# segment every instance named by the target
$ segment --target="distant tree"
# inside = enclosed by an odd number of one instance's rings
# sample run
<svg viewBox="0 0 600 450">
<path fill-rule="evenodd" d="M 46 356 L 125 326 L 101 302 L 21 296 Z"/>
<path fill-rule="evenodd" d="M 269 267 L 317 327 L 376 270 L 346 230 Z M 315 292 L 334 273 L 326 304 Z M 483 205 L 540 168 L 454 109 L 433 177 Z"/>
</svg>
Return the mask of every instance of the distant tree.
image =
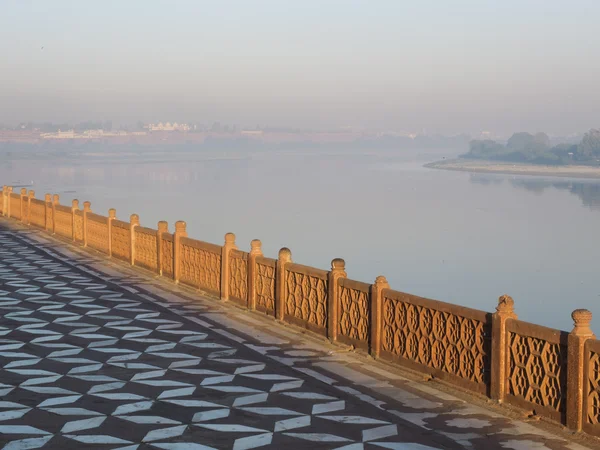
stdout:
<svg viewBox="0 0 600 450">
<path fill-rule="evenodd" d="M 600 158 L 600 130 L 596 129 L 592 129 L 587 133 L 585 134 L 580 143 L 577 147 L 577 159 L 584 160 L 588 160 Z"/>
</svg>

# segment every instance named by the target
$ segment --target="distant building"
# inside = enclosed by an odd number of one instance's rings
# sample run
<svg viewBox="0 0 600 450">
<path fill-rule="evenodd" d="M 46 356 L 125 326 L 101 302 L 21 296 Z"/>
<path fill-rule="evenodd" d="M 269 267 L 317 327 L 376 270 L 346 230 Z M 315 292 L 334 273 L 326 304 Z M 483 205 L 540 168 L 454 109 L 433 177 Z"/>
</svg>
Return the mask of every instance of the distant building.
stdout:
<svg viewBox="0 0 600 450">
<path fill-rule="evenodd" d="M 171 124 L 170 122 L 164 123 L 160 122 L 157 124 L 150 124 L 143 126 L 150 131 L 189 131 L 191 127 L 187 124 L 181 124 L 175 123 Z"/>
</svg>

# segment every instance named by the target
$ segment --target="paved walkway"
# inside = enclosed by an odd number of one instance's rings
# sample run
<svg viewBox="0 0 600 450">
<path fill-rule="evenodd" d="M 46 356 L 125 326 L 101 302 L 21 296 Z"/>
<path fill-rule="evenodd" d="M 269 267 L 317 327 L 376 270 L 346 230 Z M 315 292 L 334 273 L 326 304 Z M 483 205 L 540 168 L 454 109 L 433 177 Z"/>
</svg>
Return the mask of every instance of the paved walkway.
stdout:
<svg viewBox="0 0 600 450">
<path fill-rule="evenodd" d="M 465 402 L 424 382 L 413 381 L 392 368 L 321 341 L 273 321 L 209 299 L 199 299 L 188 291 L 130 269 L 106 262 L 103 258 L 59 244 L 38 232 L 17 229 L 0 220 L 0 449 L 160 449 L 177 450 L 270 448 L 275 449 L 481 449 L 591 449 L 572 442 L 566 437 Z"/>
</svg>

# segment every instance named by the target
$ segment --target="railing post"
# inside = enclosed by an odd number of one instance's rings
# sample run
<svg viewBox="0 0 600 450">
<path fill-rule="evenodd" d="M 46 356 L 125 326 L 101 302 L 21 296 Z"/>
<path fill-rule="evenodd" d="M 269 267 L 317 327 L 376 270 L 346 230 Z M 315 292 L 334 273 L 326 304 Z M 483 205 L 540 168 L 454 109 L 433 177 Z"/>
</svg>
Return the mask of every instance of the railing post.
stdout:
<svg viewBox="0 0 600 450">
<path fill-rule="evenodd" d="M 490 397 L 499 403 L 503 402 L 506 394 L 509 374 L 508 359 L 508 337 L 506 329 L 507 320 L 511 319 L 516 320 L 518 317 L 514 310 L 514 300 L 509 295 L 502 295 L 498 300 L 496 311 L 492 316 L 491 356 L 490 383 Z"/>
<path fill-rule="evenodd" d="M 346 278 L 347 274 L 345 270 L 345 261 L 340 258 L 332 259 L 331 266 L 331 270 L 328 275 L 328 283 L 327 326 L 327 330 L 328 338 L 333 342 L 337 340 L 338 330 L 338 323 L 340 299 L 340 289 L 338 285 L 338 280 L 341 278 Z"/>
<path fill-rule="evenodd" d="M 140 225 L 139 215 L 133 213 L 130 217 L 130 263 L 132 266 L 135 265 L 135 228 Z"/>
<path fill-rule="evenodd" d="M 25 188 L 21 188 L 20 193 L 20 220 L 22 223 L 26 223 L 26 221 L 24 217 L 24 207 L 27 196 L 27 189 Z"/>
<path fill-rule="evenodd" d="M 262 248 L 261 249 L 262 244 L 260 240 L 256 239 L 251 241 L 251 248 L 250 252 L 248 256 L 248 307 L 251 311 L 256 309 L 256 275 L 257 271 L 256 258 L 263 255 Z"/>
<path fill-rule="evenodd" d="M 56 214 L 56 208 L 55 208 L 59 203 L 59 197 L 58 193 L 53 195 L 52 208 L 53 213 L 52 216 L 52 234 L 55 234 Z"/>
<path fill-rule="evenodd" d="M 159 275 L 163 276 L 162 261 L 162 248 L 161 241 L 163 233 L 168 233 L 168 222 L 164 221 L 159 221 L 157 229 L 157 270 Z"/>
<path fill-rule="evenodd" d="M 91 211 L 91 204 L 88 200 L 84 202 L 83 215 L 83 246 L 87 248 L 88 242 L 87 236 L 88 226 L 88 215 Z"/>
<path fill-rule="evenodd" d="M 30 190 L 28 194 L 27 205 L 27 213 L 26 224 L 29 225 L 30 225 L 31 211 L 31 200 L 35 198 L 35 192 L 34 190 Z"/>
<path fill-rule="evenodd" d="M 110 208 L 108 212 L 108 218 L 107 222 L 108 230 L 107 237 L 108 235 L 108 253 L 109 257 L 112 257 L 112 223 L 114 219 L 115 221 L 116 215 L 116 211 L 114 208 Z"/>
<path fill-rule="evenodd" d="M 76 239 L 76 230 L 75 232 L 76 225 L 76 221 L 75 216 L 76 218 L 76 212 L 79 208 L 79 201 L 75 198 L 72 202 L 71 212 L 72 216 L 71 218 L 72 226 L 71 224 L 72 232 L 72 240 L 75 241 Z"/>
<path fill-rule="evenodd" d="M 52 229 L 52 221 L 48 221 L 49 211 L 52 211 L 52 198 L 51 194 L 46 193 L 44 198 L 45 202 L 45 230 L 47 231 L 51 231 Z"/>
<path fill-rule="evenodd" d="M 11 197 L 13 189 L 13 187 L 11 186 L 7 186 L 6 211 L 7 211 L 6 215 L 9 219 L 11 216 Z"/>
<path fill-rule="evenodd" d="M 230 268 L 231 265 L 230 260 L 230 250 L 237 249 L 235 242 L 235 233 L 225 233 L 225 240 L 224 244 L 222 248 L 221 263 L 221 300 L 229 300 L 229 290 Z"/>
<path fill-rule="evenodd" d="M 286 273 L 285 269 L 287 264 L 292 262 L 292 255 L 290 249 L 284 247 L 280 249 L 277 262 L 276 269 L 275 303 L 275 317 L 282 322 L 284 320 L 286 293 Z"/>
<path fill-rule="evenodd" d="M 7 201 L 6 203 L 7 186 L 5 185 L 3 185 L 2 190 L 2 214 L 5 218 L 7 215 L 7 205 L 6 207 Z"/>
<path fill-rule="evenodd" d="M 574 322 L 574 327 L 568 337 L 567 383 L 566 426 L 572 430 L 577 431 L 582 431 L 584 413 L 583 409 L 584 395 L 587 395 L 586 386 L 587 374 L 584 373 L 585 363 L 585 354 L 584 350 L 585 342 L 589 339 L 595 339 L 595 336 L 590 327 L 592 317 L 592 313 L 585 309 L 576 309 L 571 315 Z"/>
<path fill-rule="evenodd" d="M 371 286 L 371 328 L 370 351 L 371 355 L 375 358 L 379 357 L 381 349 L 382 319 L 383 309 L 383 290 L 390 287 L 385 277 L 383 276 L 377 276 L 375 282 Z"/>
<path fill-rule="evenodd" d="M 186 225 L 186 221 L 178 221 L 175 223 L 174 242 L 174 254 L 173 263 L 174 281 L 178 284 L 180 279 L 181 261 L 182 257 L 180 248 L 180 239 L 183 237 L 187 237 Z"/>
</svg>

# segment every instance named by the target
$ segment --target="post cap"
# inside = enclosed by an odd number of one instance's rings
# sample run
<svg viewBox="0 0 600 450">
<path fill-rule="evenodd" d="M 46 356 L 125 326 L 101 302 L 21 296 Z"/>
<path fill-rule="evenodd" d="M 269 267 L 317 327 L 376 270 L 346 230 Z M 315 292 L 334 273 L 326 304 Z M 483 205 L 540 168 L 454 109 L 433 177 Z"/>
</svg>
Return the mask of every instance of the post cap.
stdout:
<svg viewBox="0 0 600 450">
<path fill-rule="evenodd" d="M 334 271 L 344 271 L 345 269 L 345 261 L 342 259 L 340 258 L 336 258 L 331 261 L 331 269 Z"/>
<path fill-rule="evenodd" d="M 89 201 L 85 201 L 83 205 L 84 205 L 84 210 L 86 211 L 90 211 L 91 209 L 91 202 Z"/>
<path fill-rule="evenodd" d="M 57 204 L 59 203 L 59 199 L 60 199 L 58 194 L 54 194 L 53 197 L 53 201 L 56 205 Z"/>
<path fill-rule="evenodd" d="M 292 254 L 290 249 L 286 247 L 284 247 L 279 250 L 278 257 L 278 259 L 282 262 L 292 262 Z"/>
<path fill-rule="evenodd" d="M 389 284 L 385 276 L 381 275 L 376 277 L 375 282 L 374 284 L 378 286 L 380 288 L 389 288 Z"/>
<path fill-rule="evenodd" d="M 34 190 L 30 190 L 28 194 L 28 195 L 30 198 L 34 198 L 35 196 L 35 192 Z"/>
<path fill-rule="evenodd" d="M 175 232 L 180 232 L 178 233 L 185 232 L 186 230 L 186 226 L 187 226 L 185 221 L 177 221 L 175 224 Z"/>
<path fill-rule="evenodd" d="M 255 239 L 250 242 L 251 247 L 250 254 L 255 255 L 262 255 L 262 242 L 257 239 Z"/>
<path fill-rule="evenodd" d="M 159 221 L 158 224 L 158 231 L 163 232 L 168 232 L 168 222 L 166 221 Z"/>
<path fill-rule="evenodd" d="M 227 233 L 226 233 L 224 237 L 225 239 L 225 244 L 235 244 L 235 239 L 236 237 L 234 233 L 229 232 Z"/>
<path fill-rule="evenodd" d="M 47 202 L 51 202 L 51 194 L 47 193 L 45 195 L 45 201 Z"/>
<path fill-rule="evenodd" d="M 25 188 L 21 188 L 20 193 L 22 195 L 27 195 L 27 189 Z"/>
<path fill-rule="evenodd" d="M 508 295 L 504 295 L 500 296 L 498 300 L 498 304 L 495 310 L 499 313 L 510 313 L 510 314 L 514 313 L 514 302 L 513 298 Z"/>
<path fill-rule="evenodd" d="M 130 217 L 130 223 L 133 225 L 139 225 L 140 221 L 139 219 L 139 215 L 137 214 L 132 214 Z"/>
<path fill-rule="evenodd" d="M 73 199 L 72 202 L 72 207 L 74 208 L 78 208 L 79 206 L 79 200 L 77 199 Z"/>
<path fill-rule="evenodd" d="M 574 322 L 574 327 L 572 331 L 573 334 L 581 336 L 594 336 L 590 326 L 592 318 L 592 312 L 588 310 L 584 309 L 577 309 L 572 312 L 571 316 Z"/>
<path fill-rule="evenodd" d="M 116 209 L 114 208 L 110 208 L 108 212 L 109 216 L 109 218 L 113 218 L 112 219 L 116 218 Z"/>
</svg>

